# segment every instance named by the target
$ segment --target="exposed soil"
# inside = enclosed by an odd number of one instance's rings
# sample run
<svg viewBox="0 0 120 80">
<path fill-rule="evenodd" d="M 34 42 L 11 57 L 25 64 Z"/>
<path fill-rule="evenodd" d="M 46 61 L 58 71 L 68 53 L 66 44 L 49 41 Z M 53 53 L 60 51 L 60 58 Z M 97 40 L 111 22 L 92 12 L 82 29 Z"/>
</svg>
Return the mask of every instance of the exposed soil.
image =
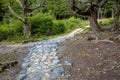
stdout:
<svg viewBox="0 0 120 80">
<path fill-rule="evenodd" d="M 60 44 L 60 46 L 58 50 L 63 61 L 65 60 L 69 61 L 68 60 L 72 62 L 72 66 L 64 66 L 66 71 L 71 75 L 70 78 L 70 80 L 120 80 L 120 40 L 114 37 L 120 35 L 120 34 L 118 34 L 110 32 L 103 32 L 105 33 L 94 34 L 86 33 L 76 34 L 76 36 L 74 38 L 68 39 Z M 23 59 L 28 53 L 29 48 L 31 47 L 33 43 L 27 43 L 29 44 L 20 45 L 22 44 L 10 45 L 0 44 L 0 55 L 6 55 L 6 60 L 16 60 L 20 63 L 14 67 L 10 67 L 10 69 L 6 69 L 3 73 L 0 74 L 0 80 L 16 80 L 20 70 L 21 64 L 23 61 Z M 10 55 L 14 53 L 16 54 L 11 56 Z M 0 59 L 1 61 L 1 57 Z"/>
<path fill-rule="evenodd" d="M 76 35 L 74 38 L 67 40 L 61 44 L 60 43 L 59 52 L 64 59 L 62 60 L 68 60 L 72 62 L 72 66 L 65 66 L 66 71 L 71 75 L 70 80 L 120 80 L 120 41 L 118 39 L 114 38 L 120 34 L 118 34 L 110 32 L 103 32 L 105 33 L 101 33 L 94 35 L 96 34 L 88 34 L 90 33 Z"/>
<path fill-rule="evenodd" d="M 0 44 L 0 63 L 8 62 L 13 61 L 17 61 L 18 63 L 18 64 L 14 66 L 10 66 L 5 69 L 1 74 L 0 72 L 0 80 L 16 80 L 19 73 L 21 69 L 20 70 L 21 66 L 21 65 L 23 61 L 23 57 L 24 59 L 27 55 L 29 51 L 29 49 L 33 44 L 34 43 L 30 43 L 26 44 Z"/>
</svg>

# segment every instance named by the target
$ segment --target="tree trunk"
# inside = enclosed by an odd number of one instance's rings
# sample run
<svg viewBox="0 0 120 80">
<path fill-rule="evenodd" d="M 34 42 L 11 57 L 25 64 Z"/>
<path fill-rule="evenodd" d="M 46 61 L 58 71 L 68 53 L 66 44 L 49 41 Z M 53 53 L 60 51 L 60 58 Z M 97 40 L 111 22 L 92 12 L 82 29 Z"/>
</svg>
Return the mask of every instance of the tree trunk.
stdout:
<svg viewBox="0 0 120 80">
<path fill-rule="evenodd" d="M 97 17 L 97 16 L 96 12 L 92 11 L 91 12 L 89 17 L 88 15 L 89 23 L 90 21 L 90 26 L 93 31 L 101 31 L 101 29 L 98 24 Z"/>
<path fill-rule="evenodd" d="M 24 36 L 28 37 L 31 36 L 31 26 L 29 24 L 25 23 L 24 24 Z"/>
<path fill-rule="evenodd" d="M 120 28 L 119 23 L 119 17 L 120 13 L 119 15 L 120 8 L 119 10 L 120 6 L 119 8 L 120 4 L 120 1 L 119 0 L 115 0 L 114 3 L 114 8 L 113 21 L 113 25 L 111 30 L 114 31 L 119 30 L 119 26 Z"/>
<path fill-rule="evenodd" d="M 27 0 L 22 0 L 23 10 L 23 17 L 24 21 L 23 19 L 24 27 L 24 36 L 28 37 L 31 36 L 31 27 L 28 23 L 27 15 L 28 17 L 27 12 L 28 14 L 27 5 Z"/>
</svg>

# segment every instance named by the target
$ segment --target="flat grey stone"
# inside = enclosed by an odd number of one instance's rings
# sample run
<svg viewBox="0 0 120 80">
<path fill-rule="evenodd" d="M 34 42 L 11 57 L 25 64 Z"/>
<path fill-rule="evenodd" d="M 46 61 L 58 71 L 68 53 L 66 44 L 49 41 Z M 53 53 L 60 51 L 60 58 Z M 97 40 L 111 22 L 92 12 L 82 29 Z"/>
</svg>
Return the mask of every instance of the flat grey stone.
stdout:
<svg viewBox="0 0 120 80">
<path fill-rule="evenodd" d="M 57 64 L 61 61 L 57 59 L 58 60 L 53 60 L 53 64 Z"/>
<path fill-rule="evenodd" d="M 21 74 L 25 74 L 27 72 L 25 70 L 21 70 L 20 73 Z"/>
<path fill-rule="evenodd" d="M 40 64 L 38 65 L 43 66 L 44 64 L 44 62 L 40 62 Z"/>
<path fill-rule="evenodd" d="M 41 80 L 52 80 L 49 78 L 51 77 L 43 76 Z"/>
<path fill-rule="evenodd" d="M 70 66 L 73 64 L 69 61 L 65 61 L 65 65 Z"/>
<path fill-rule="evenodd" d="M 23 63 L 22 66 L 22 68 L 23 70 L 28 68 L 28 64 L 27 63 Z"/>
<path fill-rule="evenodd" d="M 18 80 L 24 80 L 26 76 L 26 74 L 24 74 L 20 75 L 17 79 Z"/>
<path fill-rule="evenodd" d="M 62 74 L 62 71 L 60 70 L 55 69 L 54 68 L 53 73 L 59 76 L 63 75 Z"/>
</svg>

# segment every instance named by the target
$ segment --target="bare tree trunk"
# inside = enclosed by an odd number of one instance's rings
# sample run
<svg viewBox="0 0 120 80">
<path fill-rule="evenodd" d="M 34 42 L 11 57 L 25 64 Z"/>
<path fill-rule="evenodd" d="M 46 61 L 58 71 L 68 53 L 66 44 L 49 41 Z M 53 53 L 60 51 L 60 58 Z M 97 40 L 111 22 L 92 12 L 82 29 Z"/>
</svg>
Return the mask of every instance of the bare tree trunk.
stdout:
<svg viewBox="0 0 120 80">
<path fill-rule="evenodd" d="M 119 19 L 120 13 L 119 15 L 120 11 L 119 13 L 120 9 L 119 10 L 120 6 L 120 1 L 119 0 L 115 0 L 114 3 L 114 8 L 113 21 L 113 25 L 111 30 L 114 31 L 119 30 L 120 26 L 119 23 Z"/>
<path fill-rule="evenodd" d="M 88 18 L 90 22 L 90 27 L 91 27 L 93 31 L 102 31 L 100 27 L 99 26 L 97 19 L 97 12 L 96 14 L 98 6 L 100 8 L 104 6 L 105 4 L 105 2 L 106 4 L 108 0 L 102 0 L 98 3 L 92 1 L 94 0 L 89 1 L 91 2 L 86 2 L 88 3 L 87 6 L 88 4 L 87 8 L 82 9 L 76 6 L 76 1 L 74 0 L 70 0 L 70 5 L 72 10 L 77 14 L 81 15 L 88 16 Z"/>
<path fill-rule="evenodd" d="M 97 15 L 94 11 L 92 12 L 91 10 L 90 16 L 88 16 L 89 21 L 90 23 L 90 27 L 91 27 L 93 31 L 101 31 L 101 27 L 100 29 L 97 19 Z"/>
<path fill-rule="evenodd" d="M 28 36 L 27 37 L 31 36 L 31 27 L 28 23 L 27 14 L 28 13 L 27 10 L 27 0 L 23 0 L 22 2 L 23 8 L 24 6 L 23 11 L 23 16 L 24 22 L 23 20 L 24 26 L 24 36 Z"/>
<path fill-rule="evenodd" d="M 24 36 L 28 36 L 27 37 L 31 36 L 31 26 L 28 24 L 24 23 Z"/>
<path fill-rule="evenodd" d="M 28 22 L 27 17 L 27 0 L 22 0 L 23 12 L 23 17 L 24 21 L 23 19 L 24 27 L 24 36 L 30 37 L 28 36 L 32 35 L 30 34 Z"/>
</svg>

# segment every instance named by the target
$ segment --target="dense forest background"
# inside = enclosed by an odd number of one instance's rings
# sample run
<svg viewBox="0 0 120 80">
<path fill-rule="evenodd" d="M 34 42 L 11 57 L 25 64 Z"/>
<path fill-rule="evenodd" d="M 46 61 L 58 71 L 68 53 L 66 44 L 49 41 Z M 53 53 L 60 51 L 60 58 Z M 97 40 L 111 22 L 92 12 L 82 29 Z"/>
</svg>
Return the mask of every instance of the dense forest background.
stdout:
<svg viewBox="0 0 120 80">
<path fill-rule="evenodd" d="M 89 12 L 95 12 L 96 14 L 96 19 L 98 19 L 98 25 L 102 28 L 106 26 L 111 26 L 109 30 L 114 31 L 119 30 L 119 25 L 120 5 L 120 1 L 118 0 L 75 0 L 1 0 L 0 3 L 0 41 L 6 41 L 4 40 L 10 41 L 14 41 L 18 42 L 24 39 L 37 38 L 45 38 L 45 36 L 51 36 L 69 32 L 72 30 L 81 27 L 79 28 L 84 28 L 84 26 L 88 25 L 87 19 L 88 21 L 89 19 L 89 15 L 86 15 L 75 12 L 75 10 L 81 11 L 85 10 Z M 100 6 L 100 4 L 105 4 L 102 6 Z M 74 9 L 72 9 L 73 7 L 74 5 Z M 96 28 L 92 28 L 92 30 L 94 29 Z"/>
</svg>

